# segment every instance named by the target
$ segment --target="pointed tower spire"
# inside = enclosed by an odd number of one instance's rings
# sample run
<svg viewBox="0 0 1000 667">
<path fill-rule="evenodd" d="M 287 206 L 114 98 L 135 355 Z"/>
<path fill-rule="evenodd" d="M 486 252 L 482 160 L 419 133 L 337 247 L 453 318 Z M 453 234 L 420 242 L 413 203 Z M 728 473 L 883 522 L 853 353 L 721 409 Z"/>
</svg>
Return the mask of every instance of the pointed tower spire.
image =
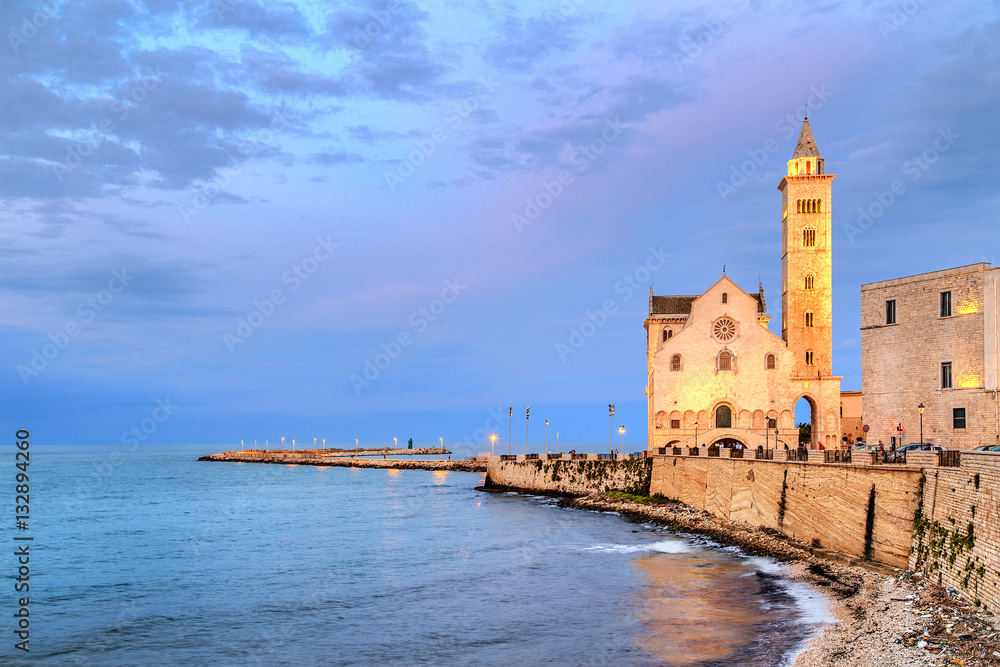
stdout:
<svg viewBox="0 0 1000 667">
<path fill-rule="evenodd" d="M 818 149 L 809 124 L 807 116 L 803 121 L 803 124 L 793 157 L 793 159 L 799 158 L 810 157 L 820 158 L 821 155 Z"/>
</svg>

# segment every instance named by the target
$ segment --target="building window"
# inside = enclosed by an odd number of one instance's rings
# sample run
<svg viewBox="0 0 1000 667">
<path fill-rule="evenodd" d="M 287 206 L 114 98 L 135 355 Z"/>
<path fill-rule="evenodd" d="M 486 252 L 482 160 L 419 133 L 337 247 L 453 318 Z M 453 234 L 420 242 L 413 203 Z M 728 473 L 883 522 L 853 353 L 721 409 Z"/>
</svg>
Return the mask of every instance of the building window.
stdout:
<svg viewBox="0 0 1000 667">
<path fill-rule="evenodd" d="M 941 389 L 950 389 L 953 387 L 952 376 L 952 362 L 941 362 Z"/>
<path fill-rule="evenodd" d="M 952 295 L 951 291 L 947 291 L 940 294 L 940 317 L 950 317 L 952 314 L 952 301 L 951 297 Z"/>
<path fill-rule="evenodd" d="M 670 371 L 681 371 L 681 355 L 675 355 L 671 359 Z"/>
<path fill-rule="evenodd" d="M 667 329 L 663 331 L 663 341 L 665 341 L 671 338 L 672 336 L 672 330 Z"/>
<path fill-rule="evenodd" d="M 814 356 L 813 351 L 809 350 L 805 352 L 806 362 L 806 366 L 814 366 Z"/>
<path fill-rule="evenodd" d="M 772 370 L 776 368 L 776 360 L 775 355 L 771 354 L 766 354 L 765 366 L 767 370 Z"/>
<path fill-rule="evenodd" d="M 720 405 L 716 411 L 716 420 L 715 428 L 732 428 L 732 411 L 727 405 Z"/>
<path fill-rule="evenodd" d="M 885 321 L 886 325 L 896 324 L 897 320 L 896 299 L 885 301 Z"/>
<path fill-rule="evenodd" d="M 721 371 L 727 371 L 732 370 L 733 362 L 733 358 L 731 353 L 727 351 L 721 351 L 718 356 L 718 364 L 717 369 Z"/>
<path fill-rule="evenodd" d="M 966 429 L 966 408 L 953 408 L 953 429 Z"/>
<path fill-rule="evenodd" d="M 811 329 L 814 325 L 814 314 L 810 311 L 805 312 L 805 326 Z"/>
<path fill-rule="evenodd" d="M 670 422 L 670 428 L 676 430 L 676 429 L 680 429 L 680 420 L 678 419 L 671 419 Z"/>
<path fill-rule="evenodd" d="M 812 274 L 805 275 L 804 286 L 805 290 L 810 290 L 814 289 L 814 283 L 815 279 Z"/>
<path fill-rule="evenodd" d="M 723 293 L 722 295 L 722 299 L 721 300 L 722 304 L 727 304 L 728 302 L 728 295 L 727 293 Z"/>
<path fill-rule="evenodd" d="M 815 229 L 811 228 L 807 228 L 803 230 L 803 247 L 815 247 L 816 243 L 816 233 Z"/>
</svg>

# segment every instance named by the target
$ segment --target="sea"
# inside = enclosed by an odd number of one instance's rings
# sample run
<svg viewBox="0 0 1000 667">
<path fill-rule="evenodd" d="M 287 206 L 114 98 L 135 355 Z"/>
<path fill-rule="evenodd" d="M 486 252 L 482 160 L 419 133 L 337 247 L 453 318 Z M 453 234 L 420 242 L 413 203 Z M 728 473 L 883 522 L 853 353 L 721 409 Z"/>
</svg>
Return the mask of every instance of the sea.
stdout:
<svg viewBox="0 0 1000 667">
<path fill-rule="evenodd" d="M 832 621 L 828 600 L 808 586 L 787 580 L 780 564 L 696 537 L 602 513 L 563 508 L 551 497 L 477 491 L 482 473 L 407 471 L 196 461 L 224 446 L 32 446 L 30 462 L 30 519 L 25 530 L 6 532 L 30 540 L 30 655 L 15 649 L 15 548 L 4 549 L 0 663 L 16 665 L 575 665 L 775 666 L 789 664 L 807 639 Z M 14 487 L 14 451 L 5 464 L 8 490 Z"/>
</svg>

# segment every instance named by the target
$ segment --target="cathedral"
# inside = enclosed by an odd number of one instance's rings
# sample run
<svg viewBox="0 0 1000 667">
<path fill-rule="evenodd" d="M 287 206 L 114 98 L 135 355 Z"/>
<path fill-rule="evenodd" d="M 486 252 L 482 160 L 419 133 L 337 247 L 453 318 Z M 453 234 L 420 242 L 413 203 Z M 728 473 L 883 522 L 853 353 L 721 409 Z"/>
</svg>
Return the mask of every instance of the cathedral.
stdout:
<svg viewBox="0 0 1000 667">
<path fill-rule="evenodd" d="M 795 422 L 795 403 L 804 397 L 811 408 L 811 447 L 837 448 L 840 441 L 840 377 L 832 376 L 832 257 L 831 198 L 833 174 L 826 174 L 823 161 L 806 118 L 792 158 L 787 164 L 787 174 L 777 186 L 781 193 L 782 277 L 781 337 L 770 331 L 763 286 L 756 292 L 745 292 L 725 275 L 701 295 L 654 296 L 650 290 L 649 315 L 646 320 L 648 371 L 647 389 L 650 448 L 699 445 L 797 447 L 800 434 Z"/>
</svg>

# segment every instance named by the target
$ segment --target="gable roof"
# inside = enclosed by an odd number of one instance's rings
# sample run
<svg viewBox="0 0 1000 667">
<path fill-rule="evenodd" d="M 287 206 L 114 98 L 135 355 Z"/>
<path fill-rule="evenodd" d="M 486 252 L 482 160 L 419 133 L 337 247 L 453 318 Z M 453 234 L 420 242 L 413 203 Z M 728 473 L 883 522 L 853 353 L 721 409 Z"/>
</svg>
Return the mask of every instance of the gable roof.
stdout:
<svg viewBox="0 0 1000 667">
<path fill-rule="evenodd" d="M 686 315 L 690 314 L 692 303 L 699 297 L 687 295 L 672 295 L 668 296 L 651 296 L 650 315 L 668 315 L 681 314 Z M 752 298 L 757 301 L 757 310 L 758 314 L 765 314 L 766 310 L 762 290 L 761 293 L 746 293 Z"/>
</svg>

